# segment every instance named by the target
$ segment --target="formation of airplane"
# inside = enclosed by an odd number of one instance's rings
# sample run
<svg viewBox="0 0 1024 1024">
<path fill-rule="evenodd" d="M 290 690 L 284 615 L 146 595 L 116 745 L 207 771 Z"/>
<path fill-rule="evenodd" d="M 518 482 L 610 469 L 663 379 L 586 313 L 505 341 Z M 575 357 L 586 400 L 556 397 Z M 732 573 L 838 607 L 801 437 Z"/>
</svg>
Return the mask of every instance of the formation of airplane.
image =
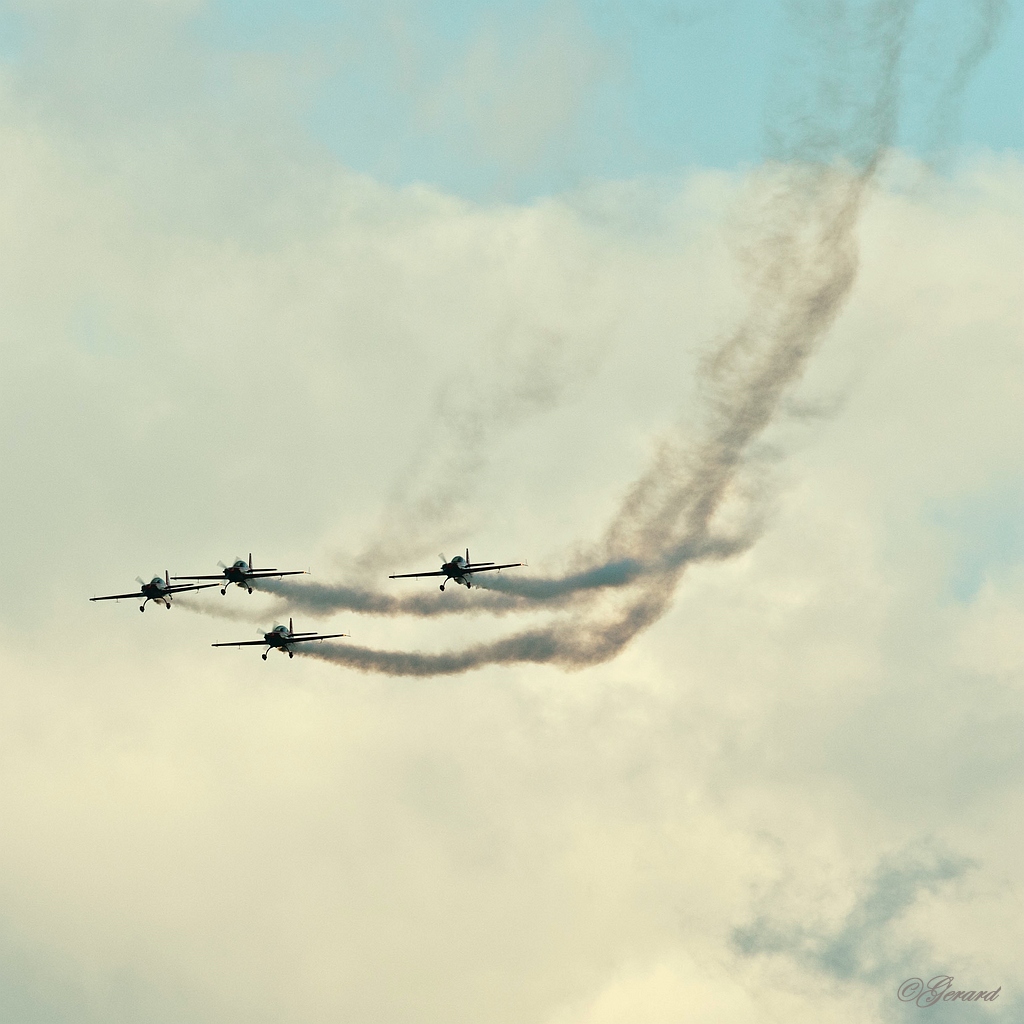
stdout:
<svg viewBox="0 0 1024 1024">
<path fill-rule="evenodd" d="M 181 585 L 171 585 L 169 574 L 166 570 L 164 577 L 154 576 L 148 584 L 140 577 L 135 578 L 141 585 L 140 590 L 136 592 L 89 598 L 93 601 L 118 600 L 132 598 L 144 598 L 139 610 L 144 613 L 146 605 L 149 601 L 159 604 L 163 604 L 165 608 L 170 609 L 173 594 L 210 588 L 217 584 Z"/>
<path fill-rule="evenodd" d="M 252 580 L 271 578 L 278 578 L 290 575 L 306 574 L 304 570 L 288 571 L 279 571 L 275 569 L 255 569 L 252 564 L 252 555 L 250 552 L 248 563 L 243 559 L 237 559 L 230 567 L 221 562 L 217 562 L 223 571 L 215 575 L 202 575 L 174 577 L 173 580 L 191 580 L 196 581 L 215 580 L 221 582 L 221 594 L 226 595 L 227 587 L 233 584 L 245 589 L 252 595 L 253 589 L 250 584 Z"/>
<path fill-rule="evenodd" d="M 270 650 L 275 649 L 288 654 L 289 658 L 294 658 L 293 645 L 298 643 L 323 640 L 349 636 L 349 634 L 338 634 L 320 635 L 315 632 L 295 632 L 291 617 L 288 626 L 281 624 L 274 626 L 272 630 L 263 634 L 263 640 L 215 643 L 210 646 L 218 647 L 267 646 L 267 650 L 262 655 L 262 659 L 266 661 Z"/>
<path fill-rule="evenodd" d="M 446 580 L 438 588 L 443 592 L 447 583 L 453 581 L 459 585 L 471 588 L 470 576 L 474 573 L 522 566 L 525 563 L 518 563 L 496 564 L 492 562 L 471 562 L 468 547 L 464 558 L 459 554 L 449 561 L 442 552 L 439 556 L 443 565 L 439 571 L 389 575 L 390 579 L 422 577 L 431 577 L 446 576 Z"/>
<path fill-rule="evenodd" d="M 143 612 L 150 601 L 170 609 L 173 595 L 217 587 L 224 596 L 228 587 L 234 584 L 252 593 L 255 580 L 303 574 L 302 570 L 285 571 L 253 568 L 251 552 L 248 561 L 239 558 L 230 566 L 220 562 L 221 573 L 213 575 L 177 576 L 172 578 L 166 570 L 163 577 L 154 576 L 148 584 L 139 576 L 140 591 L 95 597 L 90 601 L 102 601 L 143 598 L 139 611 Z M 270 651 L 276 649 L 293 659 L 296 644 L 346 637 L 350 634 L 320 634 L 315 632 L 295 632 L 291 617 L 287 626 L 278 623 L 268 632 L 261 632 L 262 640 L 215 643 L 212 647 L 267 646 L 262 658 L 265 662 Z M 443 592 L 447 583 L 452 581 L 469 589 L 472 585 L 471 578 L 474 573 L 518 567 L 526 563 L 471 562 L 468 548 L 464 559 L 460 554 L 449 560 L 441 553 L 441 570 L 391 575 L 390 579 L 445 576 L 439 588 Z"/>
</svg>

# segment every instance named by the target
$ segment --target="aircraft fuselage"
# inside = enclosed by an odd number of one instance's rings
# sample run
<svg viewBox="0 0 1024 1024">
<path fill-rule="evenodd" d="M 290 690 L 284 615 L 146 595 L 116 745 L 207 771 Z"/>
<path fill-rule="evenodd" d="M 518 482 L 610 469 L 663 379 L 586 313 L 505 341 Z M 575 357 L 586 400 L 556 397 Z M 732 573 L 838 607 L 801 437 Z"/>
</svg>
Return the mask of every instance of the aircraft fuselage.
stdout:
<svg viewBox="0 0 1024 1024">
<path fill-rule="evenodd" d="M 239 562 L 235 564 L 224 568 L 224 575 L 227 581 L 244 587 L 247 586 L 247 581 L 249 570 L 249 566 L 243 562 Z"/>
<path fill-rule="evenodd" d="M 146 600 L 164 604 L 168 608 L 172 599 L 172 594 L 166 592 L 166 584 L 164 580 L 156 576 L 150 583 L 140 585 L 140 590 Z"/>
<path fill-rule="evenodd" d="M 461 556 L 457 556 L 449 562 L 442 564 L 442 570 L 446 575 L 448 579 L 466 587 L 470 589 L 471 585 L 469 579 L 465 572 L 467 564 Z"/>
<path fill-rule="evenodd" d="M 283 653 L 287 653 L 290 658 L 294 656 L 294 652 L 290 646 L 293 636 L 291 632 L 288 628 L 282 626 L 275 629 L 264 634 L 264 641 L 268 646 L 268 651 L 261 656 L 265 661 L 270 650 L 275 649 L 279 650 Z"/>
</svg>

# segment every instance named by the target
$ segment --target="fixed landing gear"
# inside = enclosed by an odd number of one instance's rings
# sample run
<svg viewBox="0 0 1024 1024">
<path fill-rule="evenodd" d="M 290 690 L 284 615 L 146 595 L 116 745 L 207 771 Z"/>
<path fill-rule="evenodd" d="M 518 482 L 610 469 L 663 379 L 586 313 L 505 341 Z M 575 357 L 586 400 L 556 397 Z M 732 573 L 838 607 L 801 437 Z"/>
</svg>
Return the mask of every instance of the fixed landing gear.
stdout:
<svg viewBox="0 0 1024 1024">
<path fill-rule="evenodd" d="M 220 590 L 220 592 L 224 597 L 226 594 L 226 587 Z"/>
<path fill-rule="evenodd" d="M 140 612 L 144 612 L 145 610 L 145 604 L 144 604 L 139 607 Z"/>
<path fill-rule="evenodd" d="M 288 654 L 289 658 L 293 658 L 294 657 L 294 653 L 289 651 Z"/>
<path fill-rule="evenodd" d="M 253 592 L 253 589 L 249 587 L 246 587 L 247 591 L 250 596 Z"/>
<path fill-rule="evenodd" d="M 165 608 L 170 611 L 171 605 L 169 602 L 165 604 Z"/>
<path fill-rule="evenodd" d="M 261 654 L 262 660 L 266 661 L 267 659 L 267 653 L 263 653 L 262 656 Z"/>
</svg>

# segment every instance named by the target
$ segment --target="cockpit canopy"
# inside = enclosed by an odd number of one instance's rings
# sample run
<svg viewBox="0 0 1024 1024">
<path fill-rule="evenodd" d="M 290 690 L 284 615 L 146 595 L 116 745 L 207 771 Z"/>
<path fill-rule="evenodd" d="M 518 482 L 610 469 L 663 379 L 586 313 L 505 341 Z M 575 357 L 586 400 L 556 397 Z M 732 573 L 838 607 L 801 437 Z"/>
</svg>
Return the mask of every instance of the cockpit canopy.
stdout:
<svg viewBox="0 0 1024 1024">
<path fill-rule="evenodd" d="M 249 568 L 245 560 L 239 559 L 234 564 L 234 568 L 245 569 Z"/>
</svg>

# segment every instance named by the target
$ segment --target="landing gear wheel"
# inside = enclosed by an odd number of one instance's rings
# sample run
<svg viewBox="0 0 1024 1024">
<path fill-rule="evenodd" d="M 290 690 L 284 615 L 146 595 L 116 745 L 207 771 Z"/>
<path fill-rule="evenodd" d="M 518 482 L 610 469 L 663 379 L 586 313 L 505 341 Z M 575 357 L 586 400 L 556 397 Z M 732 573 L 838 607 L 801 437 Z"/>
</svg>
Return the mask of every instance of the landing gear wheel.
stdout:
<svg viewBox="0 0 1024 1024">
<path fill-rule="evenodd" d="M 250 596 L 253 592 L 252 588 L 248 588 L 247 586 L 247 591 Z"/>
<path fill-rule="evenodd" d="M 293 658 L 294 656 L 293 652 L 289 652 L 288 654 L 289 658 Z"/>
<path fill-rule="evenodd" d="M 145 605 L 143 605 L 139 607 L 140 612 L 144 612 L 145 610 Z"/>
<path fill-rule="evenodd" d="M 267 653 L 265 653 L 261 655 L 262 658 L 265 662 L 267 659 Z"/>
<path fill-rule="evenodd" d="M 171 606 L 170 602 L 165 605 L 166 610 L 170 610 Z"/>
<path fill-rule="evenodd" d="M 444 584 L 443 584 L 439 586 L 439 590 L 442 592 L 444 592 L 445 588 Z"/>
<path fill-rule="evenodd" d="M 226 595 L 226 588 L 219 590 L 223 597 L 224 596 Z"/>
</svg>

